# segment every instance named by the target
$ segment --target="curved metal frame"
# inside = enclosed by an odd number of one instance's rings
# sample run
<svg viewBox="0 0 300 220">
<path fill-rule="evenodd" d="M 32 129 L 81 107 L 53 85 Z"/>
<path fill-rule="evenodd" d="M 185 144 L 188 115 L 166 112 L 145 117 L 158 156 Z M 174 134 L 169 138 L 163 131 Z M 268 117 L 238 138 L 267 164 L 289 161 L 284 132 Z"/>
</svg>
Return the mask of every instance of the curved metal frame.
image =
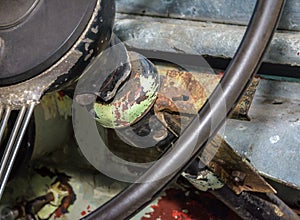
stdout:
<svg viewBox="0 0 300 220">
<path fill-rule="evenodd" d="M 83 219 L 126 219 L 132 216 L 149 202 L 166 186 L 179 175 L 182 170 L 187 167 L 205 145 L 213 136 L 223 124 L 227 116 L 233 107 L 237 102 L 253 76 L 255 75 L 259 68 L 266 50 L 271 40 L 281 14 L 285 0 L 258 0 L 250 22 L 241 44 L 232 61 L 226 70 L 224 76 L 216 89 L 193 121 L 175 143 L 163 159 L 156 163 L 146 172 L 142 178 L 153 177 L 158 177 L 156 182 L 134 183 L 128 187 L 108 202 Z M 159 177 L 163 176 L 170 167 L 178 166 L 180 163 L 180 169 L 166 177 L 159 179 Z M 187 163 L 185 156 L 182 152 L 192 149 L 193 152 Z M 225 114 L 223 111 L 224 102 L 227 107 Z M 195 147 L 193 143 L 197 143 Z M 140 180 L 137 182 L 144 182 Z"/>
</svg>

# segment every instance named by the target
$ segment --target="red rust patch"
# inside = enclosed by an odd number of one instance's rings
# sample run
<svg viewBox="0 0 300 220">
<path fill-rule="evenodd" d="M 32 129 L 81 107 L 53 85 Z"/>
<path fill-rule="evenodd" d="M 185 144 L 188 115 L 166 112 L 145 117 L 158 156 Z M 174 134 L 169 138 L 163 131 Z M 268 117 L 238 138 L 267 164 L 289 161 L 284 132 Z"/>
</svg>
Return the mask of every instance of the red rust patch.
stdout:
<svg viewBox="0 0 300 220">
<path fill-rule="evenodd" d="M 151 217 L 142 217 L 142 220 L 152 220 L 156 219 L 167 220 L 217 220 L 239 220 L 240 218 L 234 213 L 230 210 L 218 200 L 209 193 L 201 192 L 197 195 L 193 190 L 185 192 L 179 189 L 172 188 L 165 191 L 166 195 L 160 198 L 157 205 L 150 206 L 155 210 L 150 213 L 146 213 L 146 215 Z"/>
</svg>

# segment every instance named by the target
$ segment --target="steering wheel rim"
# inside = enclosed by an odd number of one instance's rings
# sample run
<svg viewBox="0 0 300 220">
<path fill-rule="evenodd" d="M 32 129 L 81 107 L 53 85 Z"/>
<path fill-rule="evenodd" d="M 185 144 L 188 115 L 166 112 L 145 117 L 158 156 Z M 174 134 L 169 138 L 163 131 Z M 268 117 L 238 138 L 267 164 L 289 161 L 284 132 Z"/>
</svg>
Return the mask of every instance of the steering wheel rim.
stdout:
<svg viewBox="0 0 300 220">
<path fill-rule="evenodd" d="M 147 171 L 137 182 L 132 184 L 106 203 L 82 219 L 127 219 L 132 216 L 145 206 L 162 190 L 181 173 L 181 171 L 189 165 L 202 149 L 205 145 L 218 131 L 246 88 L 252 78 L 257 72 L 262 62 L 263 57 L 275 31 L 285 2 L 285 0 L 257 0 L 255 8 L 243 39 L 235 55 L 226 70 L 219 84 L 192 122 L 174 144 L 172 148 L 168 152 L 164 154 L 164 158 L 150 167 Z M 162 175 L 175 164 L 180 163 L 180 168 L 175 172 L 163 178 L 158 179 Z M 187 160 L 181 156 L 185 150 L 194 147 L 191 157 Z M 225 112 L 219 112 L 225 109 L 219 107 L 225 103 L 227 107 Z M 148 181 L 150 176 L 151 180 L 156 177 L 156 181 Z M 194 142 L 197 146 L 192 146 Z"/>
</svg>

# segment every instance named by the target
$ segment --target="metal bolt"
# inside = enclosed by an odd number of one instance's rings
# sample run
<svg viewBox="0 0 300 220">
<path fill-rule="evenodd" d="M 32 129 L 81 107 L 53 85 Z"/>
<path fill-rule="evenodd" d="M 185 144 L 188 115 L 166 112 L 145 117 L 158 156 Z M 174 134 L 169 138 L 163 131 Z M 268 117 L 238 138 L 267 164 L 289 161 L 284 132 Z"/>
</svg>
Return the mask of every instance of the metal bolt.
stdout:
<svg viewBox="0 0 300 220">
<path fill-rule="evenodd" d="M 233 178 L 233 181 L 238 184 L 243 184 L 241 183 L 245 180 L 246 174 L 242 172 L 238 171 L 232 171 L 232 174 L 231 174 Z"/>
</svg>

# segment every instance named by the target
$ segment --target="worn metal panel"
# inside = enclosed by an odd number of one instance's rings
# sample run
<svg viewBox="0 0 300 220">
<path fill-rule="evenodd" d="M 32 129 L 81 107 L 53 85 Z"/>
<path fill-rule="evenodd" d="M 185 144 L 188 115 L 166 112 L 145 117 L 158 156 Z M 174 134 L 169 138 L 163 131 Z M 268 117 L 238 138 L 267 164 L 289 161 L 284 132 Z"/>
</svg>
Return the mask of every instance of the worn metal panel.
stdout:
<svg viewBox="0 0 300 220">
<path fill-rule="evenodd" d="M 239 153 L 249 159 L 254 166 L 263 174 L 275 179 L 277 181 L 281 181 L 287 184 L 293 185 L 300 189 L 300 147 L 300 101 L 299 97 L 300 91 L 300 84 L 293 82 L 287 82 L 268 80 L 261 80 L 259 85 L 251 107 L 249 113 L 251 121 L 243 121 L 228 119 L 225 127 L 225 131 L 224 135 L 227 142 Z"/>
<path fill-rule="evenodd" d="M 178 18 L 191 20 L 214 21 L 225 23 L 243 24 L 247 24 L 250 18 L 255 5 L 256 0 L 212 0 L 170 0 L 116 0 L 117 4 L 117 11 L 122 13 L 135 14 L 173 18 Z M 300 30 L 300 0 L 287 0 L 287 1 L 279 27 L 284 29 L 295 30 Z"/>
<path fill-rule="evenodd" d="M 200 55 L 208 55 L 218 57 L 232 58 L 237 49 L 244 34 L 245 30 L 245 26 L 231 25 L 193 21 L 136 16 L 124 15 L 118 14 L 114 32 L 129 46 L 140 49 L 153 50 L 178 53 Z M 268 52 L 265 57 L 265 61 L 272 63 L 295 65 L 300 66 L 300 32 L 294 32 L 278 31 L 275 35 L 272 41 Z"/>
</svg>

